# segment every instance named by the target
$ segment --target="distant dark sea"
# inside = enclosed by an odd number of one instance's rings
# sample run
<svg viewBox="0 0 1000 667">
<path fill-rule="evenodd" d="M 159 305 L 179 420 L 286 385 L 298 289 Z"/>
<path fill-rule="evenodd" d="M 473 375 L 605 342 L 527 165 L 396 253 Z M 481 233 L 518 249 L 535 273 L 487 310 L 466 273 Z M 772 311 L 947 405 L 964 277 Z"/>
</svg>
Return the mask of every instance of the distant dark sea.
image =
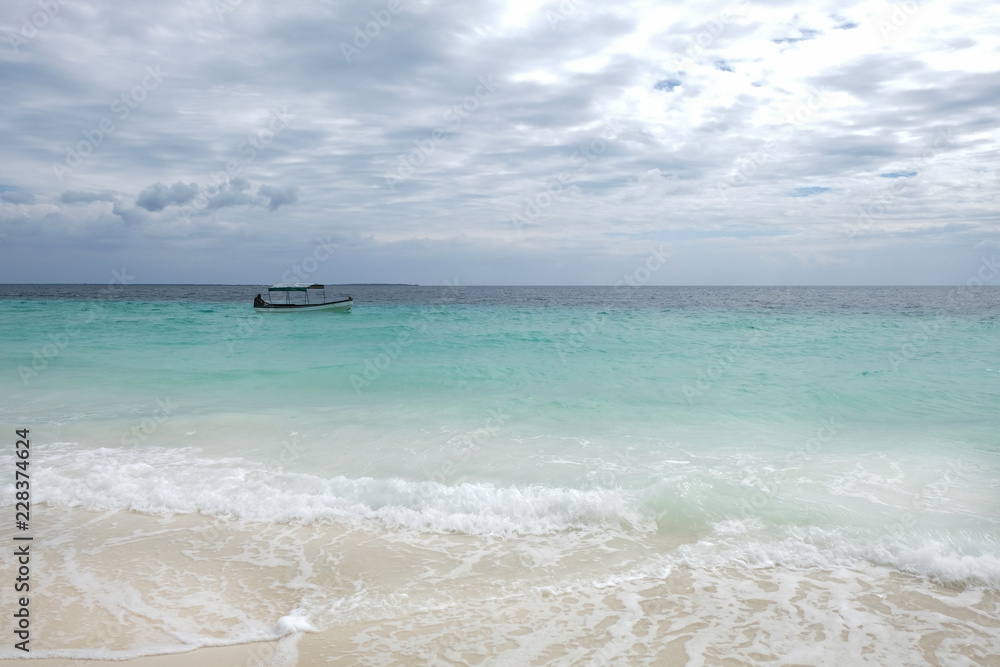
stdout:
<svg viewBox="0 0 1000 667">
<path fill-rule="evenodd" d="M 447 304 L 521 307 L 682 308 L 743 311 L 783 309 L 840 312 L 901 313 L 944 311 L 953 312 L 997 311 L 1000 306 L 1000 286 L 856 287 L 771 287 L 573 286 L 489 286 L 327 285 L 328 295 L 352 295 L 358 306 Z M 32 285 L 2 284 L 0 288 L 0 299 L 105 299 L 111 296 L 132 301 L 157 301 L 251 303 L 257 293 L 267 294 L 265 285 L 122 285 L 56 284 Z"/>
</svg>

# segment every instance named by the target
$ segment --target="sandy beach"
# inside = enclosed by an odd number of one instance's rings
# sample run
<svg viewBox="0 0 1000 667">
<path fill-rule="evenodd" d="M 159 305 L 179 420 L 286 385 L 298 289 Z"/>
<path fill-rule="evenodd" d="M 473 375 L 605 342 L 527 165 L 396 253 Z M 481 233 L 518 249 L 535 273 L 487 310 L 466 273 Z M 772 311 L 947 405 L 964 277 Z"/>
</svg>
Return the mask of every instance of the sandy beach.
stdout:
<svg viewBox="0 0 1000 667">
<path fill-rule="evenodd" d="M 685 664 L 693 658 L 708 666 L 784 660 L 783 664 L 849 664 L 853 659 L 878 664 L 949 664 L 942 655 L 966 655 L 972 664 L 995 665 L 1000 657 L 1000 595 L 983 588 L 941 585 L 885 567 L 820 569 L 759 562 L 750 568 L 714 564 L 693 568 L 680 561 L 704 562 L 710 547 L 695 539 L 674 547 L 684 558 L 669 562 L 626 540 L 580 535 L 558 543 L 566 557 L 557 560 L 557 542 L 546 536 L 513 539 L 452 535 L 392 535 L 323 526 L 219 526 L 213 519 L 197 516 L 150 517 L 129 512 L 46 511 L 39 518 L 62 527 L 45 536 L 52 545 L 59 532 L 77 529 L 77 549 L 58 555 L 53 548 L 41 560 L 52 581 L 33 600 L 34 650 L 73 651 L 77 658 L 45 657 L 31 663 L 55 667 L 104 664 L 143 667 L 477 664 L 490 665 L 610 664 Z M 277 639 L 125 659 L 138 646 L 154 647 L 193 633 L 223 635 L 247 615 L 277 619 Z M 91 544 L 79 541 L 81 525 L 88 527 Z M 265 605 L 260 591 L 276 592 Z M 192 580 L 197 593 L 182 586 Z"/>
</svg>

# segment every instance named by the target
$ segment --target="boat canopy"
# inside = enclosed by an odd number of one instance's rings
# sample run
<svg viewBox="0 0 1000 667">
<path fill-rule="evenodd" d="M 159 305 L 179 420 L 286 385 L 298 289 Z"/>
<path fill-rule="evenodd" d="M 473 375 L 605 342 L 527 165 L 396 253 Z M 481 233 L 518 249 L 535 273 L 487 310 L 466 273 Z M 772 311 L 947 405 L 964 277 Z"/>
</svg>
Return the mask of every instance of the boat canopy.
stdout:
<svg viewBox="0 0 1000 667">
<path fill-rule="evenodd" d="M 321 284 L 297 283 L 279 283 L 268 288 L 269 292 L 277 291 L 282 292 L 299 291 L 304 292 L 310 289 L 325 289 L 325 286 Z"/>
</svg>

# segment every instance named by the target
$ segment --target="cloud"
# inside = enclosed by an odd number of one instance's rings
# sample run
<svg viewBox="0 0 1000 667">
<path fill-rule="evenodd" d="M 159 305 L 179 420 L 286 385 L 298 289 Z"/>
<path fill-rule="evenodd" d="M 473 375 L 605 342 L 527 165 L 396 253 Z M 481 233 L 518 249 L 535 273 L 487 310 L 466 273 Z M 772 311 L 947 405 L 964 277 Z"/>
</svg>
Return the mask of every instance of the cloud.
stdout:
<svg viewBox="0 0 1000 667">
<path fill-rule="evenodd" d="M 299 189 L 293 186 L 281 187 L 263 185 L 258 188 L 258 195 L 269 198 L 268 210 L 273 211 L 286 204 L 293 204 L 298 202 L 297 191 Z"/>
<path fill-rule="evenodd" d="M 902 172 L 892 172 L 880 174 L 880 177 L 885 178 L 905 178 L 915 176 L 919 172 L 913 171 L 904 171 Z"/>
<path fill-rule="evenodd" d="M 129 225 L 139 225 L 145 223 L 150 219 L 148 214 L 143 209 L 135 207 L 128 207 L 122 206 L 121 202 L 115 202 L 112 209 L 112 212 L 122 218 L 123 221 Z"/>
<path fill-rule="evenodd" d="M 31 204 L 35 202 L 35 195 L 21 191 L 10 190 L 0 193 L 0 199 L 7 202 L 15 204 Z"/>
<path fill-rule="evenodd" d="M 113 212 L 129 222 L 145 222 L 149 217 L 142 214 L 143 210 L 159 213 L 171 206 L 192 205 L 183 209 L 182 215 L 205 215 L 221 209 L 240 206 L 266 208 L 272 212 L 281 206 L 298 202 L 298 186 L 280 186 L 260 185 L 255 196 L 251 194 L 252 184 L 245 177 L 235 177 L 219 185 L 201 186 L 195 183 L 185 184 L 179 181 L 169 188 L 157 182 L 145 188 L 135 200 L 136 207 L 131 209 L 116 204 Z M 62 201 L 91 201 L 96 199 L 91 193 L 69 193 Z"/>
<path fill-rule="evenodd" d="M 113 191 L 107 190 L 97 192 L 75 191 L 68 190 L 63 192 L 60 196 L 59 201 L 63 203 L 71 204 L 75 203 L 112 202 L 116 201 L 116 195 Z"/>
<path fill-rule="evenodd" d="M 253 204 L 254 199 L 247 193 L 251 186 L 247 179 L 241 177 L 237 177 L 217 188 L 217 193 L 208 197 L 206 208 L 210 210 L 223 208 L 232 206 L 247 205 Z M 206 194 L 211 190 L 206 189 Z"/>
<path fill-rule="evenodd" d="M 190 202 L 198 194 L 198 187 L 195 183 L 187 184 L 179 181 L 168 187 L 159 182 L 154 183 L 142 191 L 138 196 L 135 202 L 136 206 L 151 212 L 161 211 L 168 206 L 174 205 L 178 206 Z"/>
</svg>

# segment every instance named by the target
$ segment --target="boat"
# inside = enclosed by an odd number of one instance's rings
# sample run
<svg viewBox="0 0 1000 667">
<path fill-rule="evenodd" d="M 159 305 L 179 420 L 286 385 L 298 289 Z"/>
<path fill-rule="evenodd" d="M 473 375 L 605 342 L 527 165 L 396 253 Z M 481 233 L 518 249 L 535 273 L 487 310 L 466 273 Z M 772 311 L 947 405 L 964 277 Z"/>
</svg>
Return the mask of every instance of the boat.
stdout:
<svg viewBox="0 0 1000 667">
<path fill-rule="evenodd" d="M 291 312 L 314 311 L 349 311 L 353 305 L 353 300 L 350 296 L 332 301 L 326 301 L 325 286 L 321 284 L 309 283 L 279 283 L 268 288 L 269 295 L 267 301 L 263 300 L 258 293 L 254 301 L 254 310 L 258 312 Z M 293 300 L 292 295 L 302 293 L 302 298 Z M 284 304 L 278 301 L 284 292 Z M 297 303 L 293 301 L 302 301 Z"/>
</svg>

